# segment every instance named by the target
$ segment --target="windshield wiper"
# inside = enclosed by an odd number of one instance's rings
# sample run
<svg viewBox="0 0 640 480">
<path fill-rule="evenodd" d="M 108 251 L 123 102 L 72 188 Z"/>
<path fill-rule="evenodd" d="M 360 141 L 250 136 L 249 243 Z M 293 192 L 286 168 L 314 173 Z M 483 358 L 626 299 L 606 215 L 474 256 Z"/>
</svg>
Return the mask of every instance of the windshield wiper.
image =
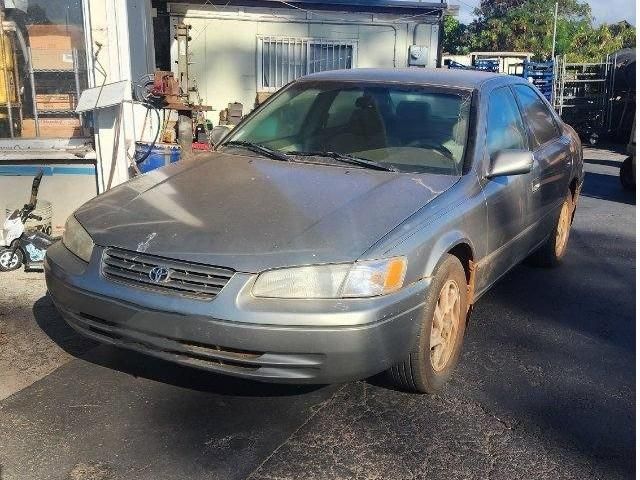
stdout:
<svg viewBox="0 0 640 480">
<path fill-rule="evenodd" d="M 287 155 L 283 153 L 260 144 L 244 141 L 230 141 L 223 144 L 223 146 L 235 146 L 245 148 L 251 151 L 268 157 L 274 159 L 284 161 L 290 161 L 290 159 Z"/>
<path fill-rule="evenodd" d="M 294 151 L 292 152 L 287 152 L 287 155 L 309 157 L 326 157 L 331 158 L 340 162 L 376 170 L 395 172 L 400 171 L 393 167 L 384 165 L 374 161 L 365 159 L 348 154 L 330 151 L 322 152 L 302 152 Z"/>
</svg>

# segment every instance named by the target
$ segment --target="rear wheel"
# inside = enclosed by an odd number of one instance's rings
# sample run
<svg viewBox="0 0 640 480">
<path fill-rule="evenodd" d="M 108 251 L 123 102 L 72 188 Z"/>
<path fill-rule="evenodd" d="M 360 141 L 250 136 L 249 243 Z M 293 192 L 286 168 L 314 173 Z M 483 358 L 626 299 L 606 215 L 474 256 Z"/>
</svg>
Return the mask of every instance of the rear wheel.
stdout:
<svg viewBox="0 0 640 480">
<path fill-rule="evenodd" d="M 545 243 L 529 257 L 529 263 L 536 266 L 549 267 L 554 267 L 560 264 L 566 252 L 569 238 L 575 205 L 571 192 L 568 192 L 561 207 L 554 229 Z"/>
<path fill-rule="evenodd" d="M 620 180 L 622 185 L 624 189 L 632 191 L 635 190 L 635 179 L 633 174 L 632 157 L 628 157 L 623 163 L 620 169 Z"/>
<path fill-rule="evenodd" d="M 423 393 L 434 393 L 441 389 L 451 376 L 459 358 L 465 330 L 468 306 L 466 275 L 460 262 L 455 256 L 447 255 L 438 267 L 428 292 L 418 338 L 407 359 L 391 368 L 389 373 L 394 383 L 404 390 Z"/>
<path fill-rule="evenodd" d="M 12 255 L 12 249 L 8 248 L 2 248 L 0 251 L 0 271 L 10 271 L 19 269 L 23 265 L 24 257 L 22 252 L 18 247 Z"/>
</svg>

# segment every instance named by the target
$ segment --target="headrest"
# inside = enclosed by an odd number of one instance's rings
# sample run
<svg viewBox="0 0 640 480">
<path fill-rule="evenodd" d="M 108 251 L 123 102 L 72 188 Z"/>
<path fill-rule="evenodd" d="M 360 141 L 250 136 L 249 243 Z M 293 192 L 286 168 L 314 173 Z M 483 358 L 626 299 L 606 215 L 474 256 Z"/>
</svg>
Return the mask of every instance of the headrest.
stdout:
<svg viewBox="0 0 640 480">
<path fill-rule="evenodd" d="M 376 108 L 376 105 L 374 100 L 371 96 L 367 95 L 363 95 L 356 100 L 355 104 L 357 108 L 363 109 L 372 108 Z"/>
</svg>

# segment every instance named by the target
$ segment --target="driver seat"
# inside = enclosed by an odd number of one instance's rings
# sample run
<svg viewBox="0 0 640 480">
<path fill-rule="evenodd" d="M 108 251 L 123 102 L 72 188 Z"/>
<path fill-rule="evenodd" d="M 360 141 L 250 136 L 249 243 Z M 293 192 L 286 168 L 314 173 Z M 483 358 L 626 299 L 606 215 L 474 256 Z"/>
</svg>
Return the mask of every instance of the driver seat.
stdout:
<svg viewBox="0 0 640 480">
<path fill-rule="evenodd" d="M 337 135 L 329 142 L 330 150 L 345 153 L 352 153 L 383 148 L 386 146 L 386 131 L 381 113 L 374 99 L 368 95 L 364 95 L 356 100 L 355 105 L 355 109 L 348 122 L 344 127 L 343 132 Z"/>
</svg>

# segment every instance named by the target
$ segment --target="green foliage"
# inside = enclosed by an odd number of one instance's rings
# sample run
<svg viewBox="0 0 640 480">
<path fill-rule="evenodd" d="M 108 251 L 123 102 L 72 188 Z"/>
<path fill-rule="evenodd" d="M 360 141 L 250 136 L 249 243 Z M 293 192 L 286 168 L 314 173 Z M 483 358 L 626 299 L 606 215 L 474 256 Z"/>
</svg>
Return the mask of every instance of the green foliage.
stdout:
<svg viewBox="0 0 640 480">
<path fill-rule="evenodd" d="M 475 11 L 476 19 L 467 27 L 453 18 L 445 18 L 445 27 L 444 50 L 449 53 L 465 53 L 471 50 L 480 51 L 515 51 L 532 52 L 535 59 L 549 59 L 552 51 L 555 0 L 482 0 Z M 556 55 L 566 54 L 569 61 L 598 61 L 608 54 L 621 48 L 635 46 L 636 28 L 623 21 L 619 24 L 594 26 L 590 6 L 580 0 L 559 0 L 558 19 L 556 41 Z"/>
<path fill-rule="evenodd" d="M 457 18 L 450 16 L 446 16 L 444 19 L 444 27 L 443 50 L 448 53 L 453 54 L 465 54 L 469 53 L 470 39 L 469 32 L 469 28 L 465 25 L 459 22 Z"/>
</svg>

